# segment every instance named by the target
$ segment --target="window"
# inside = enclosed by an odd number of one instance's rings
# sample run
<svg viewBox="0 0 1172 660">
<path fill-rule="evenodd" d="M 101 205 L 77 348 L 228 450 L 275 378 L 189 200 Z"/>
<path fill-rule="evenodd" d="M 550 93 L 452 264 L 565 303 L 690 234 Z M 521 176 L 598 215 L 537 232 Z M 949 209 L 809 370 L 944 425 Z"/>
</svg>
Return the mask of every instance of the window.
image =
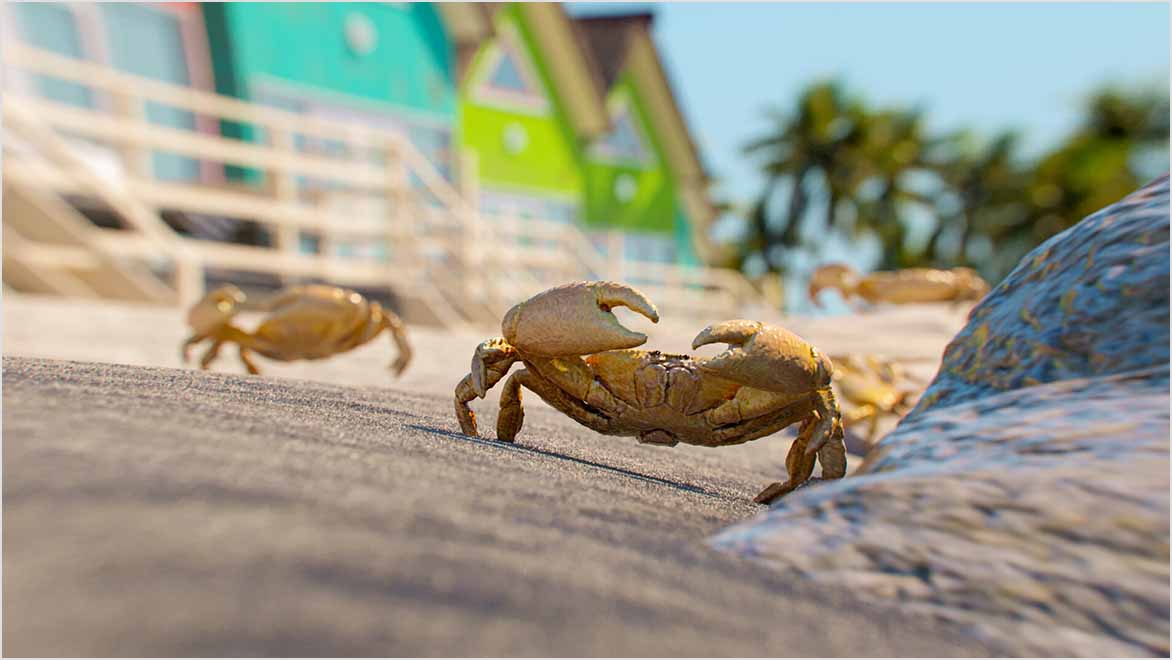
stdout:
<svg viewBox="0 0 1172 660">
<path fill-rule="evenodd" d="M 510 26 L 502 29 L 498 39 L 489 45 L 473 78 L 473 97 L 479 102 L 508 109 L 543 114 L 549 111 L 549 103 L 534 65 L 526 55 L 521 38 L 516 29 Z"/>
<path fill-rule="evenodd" d="M 12 7 L 15 12 L 22 39 L 31 45 L 69 57 L 85 59 L 85 50 L 77 21 L 70 8 L 60 3 L 13 3 Z M 79 84 L 48 76 L 36 75 L 35 80 L 36 87 L 41 95 L 54 101 L 81 107 L 95 107 L 91 90 Z"/>
<path fill-rule="evenodd" d="M 624 97 L 609 104 L 611 126 L 609 132 L 599 139 L 593 146 L 593 153 L 604 160 L 625 164 L 648 165 L 652 160 L 652 154 L 639 127 L 637 118 L 630 100 Z"/>
<path fill-rule="evenodd" d="M 674 263 L 676 259 L 676 248 L 673 238 L 668 235 L 634 232 L 625 234 L 624 257 L 629 260 L 662 263 Z"/>
<path fill-rule="evenodd" d="M 212 86 L 210 65 L 201 9 L 194 3 L 169 4 L 56 2 L 52 3 L 10 3 L 4 18 L 12 21 L 21 40 L 29 45 L 69 57 L 86 60 L 164 82 L 210 90 Z M 109 108 L 112 100 L 84 85 L 37 74 L 14 82 L 51 101 L 87 108 Z M 147 103 L 146 119 L 155 125 L 209 133 L 217 132 L 217 122 L 208 118 L 198 119 L 189 112 L 155 103 Z M 195 180 L 202 176 L 198 160 L 156 151 L 152 156 L 155 177 L 166 180 Z M 111 153 L 105 159 L 120 162 L 113 149 L 101 148 Z"/>
<path fill-rule="evenodd" d="M 180 20 L 177 15 L 146 6 L 126 3 L 101 4 L 110 62 L 116 68 L 137 75 L 165 82 L 189 86 L 191 82 L 184 50 Z M 155 174 L 159 179 L 177 181 L 198 179 L 200 167 L 197 160 L 172 154 L 156 152 L 152 155 Z M 148 121 L 157 125 L 195 131 L 196 123 L 193 113 L 149 101 L 145 108 Z"/>
<path fill-rule="evenodd" d="M 397 112 L 391 107 L 374 105 L 360 100 L 314 93 L 267 77 L 256 80 L 251 86 L 251 95 L 255 102 L 293 112 L 351 123 L 358 123 L 393 131 L 407 138 L 427 159 L 446 180 L 453 181 L 453 154 L 451 129 L 445 120 L 411 116 Z M 304 152 L 339 158 L 352 157 L 342 142 L 297 134 L 293 137 L 297 149 Z M 323 186 L 328 189 L 332 184 L 301 177 L 302 185 L 310 188 Z"/>
<path fill-rule="evenodd" d="M 571 224 L 577 221 L 578 214 L 578 203 L 551 197 L 499 191 L 483 191 L 481 197 L 481 208 L 487 215 L 510 215 L 522 218 L 551 221 L 561 224 Z"/>
<path fill-rule="evenodd" d="M 534 94 L 534 88 L 526 82 L 520 72 L 519 66 L 516 61 L 516 56 L 506 49 L 502 49 L 502 53 L 497 62 L 496 67 L 487 80 L 490 87 L 507 92 L 522 94 Z"/>
</svg>

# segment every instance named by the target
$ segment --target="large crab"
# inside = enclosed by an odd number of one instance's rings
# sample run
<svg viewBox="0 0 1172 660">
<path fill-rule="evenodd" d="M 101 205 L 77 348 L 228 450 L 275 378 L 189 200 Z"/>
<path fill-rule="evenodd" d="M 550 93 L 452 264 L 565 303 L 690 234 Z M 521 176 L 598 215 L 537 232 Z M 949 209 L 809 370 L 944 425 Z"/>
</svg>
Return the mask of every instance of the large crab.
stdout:
<svg viewBox="0 0 1172 660">
<path fill-rule="evenodd" d="M 872 355 L 850 355 L 832 356 L 834 366 L 833 385 L 838 396 L 847 406 L 843 414 L 844 427 L 848 433 L 847 444 L 856 453 L 864 453 L 876 440 L 881 419 L 888 416 L 900 417 L 908 411 L 918 394 L 918 388 L 906 386 L 912 380 L 899 363 Z M 867 433 L 861 434 L 852 432 L 852 426 L 868 422 Z M 853 447 L 854 438 L 860 438 L 864 444 L 860 447 Z"/>
<path fill-rule="evenodd" d="M 971 268 L 955 268 L 948 270 L 925 268 L 911 268 L 894 271 L 879 271 L 862 276 L 849 266 L 835 263 L 822 266 L 815 270 L 811 277 L 809 285 L 809 297 L 818 305 L 818 293 L 825 289 L 837 289 L 846 300 L 856 296 L 871 304 L 884 303 L 897 304 L 978 301 L 989 292 L 989 285 Z"/>
<path fill-rule="evenodd" d="M 317 360 L 350 350 L 371 340 L 387 329 L 398 349 L 398 356 L 389 367 L 397 377 L 407 367 L 412 355 L 402 323 L 398 317 L 377 302 L 367 300 L 357 292 L 329 285 L 307 285 L 290 287 L 281 291 L 260 307 L 269 314 L 254 332 L 247 332 L 230 323 L 247 297 L 235 285 L 226 285 L 210 292 L 190 309 L 187 320 L 194 332 L 182 345 L 183 360 L 187 363 L 192 345 L 209 339 L 213 342 L 200 360 L 200 367 L 206 370 L 227 341 L 238 344 L 240 359 L 250 374 L 259 374 L 258 369 L 249 354 L 253 351 L 270 359 L 281 361 Z"/>
<path fill-rule="evenodd" d="M 648 338 L 621 326 L 610 309 L 622 305 L 657 323 L 659 316 L 653 304 L 633 287 L 611 282 L 578 282 L 549 289 L 511 308 L 502 321 L 503 336 L 485 340 L 475 349 L 470 373 L 455 388 L 455 410 L 463 433 L 477 436 L 476 416 L 467 404 L 497 384 L 518 360 L 526 367 L 510 375 L 501 394 L 497 439 L 512 443 L 522 426 L 521 387 L 528 388 L 553 407 L 586 427 L 607 435 L 638 437 L 640 443 L 663 446 L 687 444 L 715 447 L 740 444 L 769 435 L 797 422 L 800 430 L 786 458 L 788 480 L 768 485 L 754 500 L 768 504 L 810 479 L 817 461 L 821 463 L 823 478 L 842 478 L 846 472 L 846 455 L 838 406 L 831 389 L 832 364 L 826 356 L 788 330 L 745 320 L 728 321 L 705 328 L 692 342 L 693 349 L 712 343 L 727 343 L 729 349 L 710 359 L 634 349 Z"/>
</svg>

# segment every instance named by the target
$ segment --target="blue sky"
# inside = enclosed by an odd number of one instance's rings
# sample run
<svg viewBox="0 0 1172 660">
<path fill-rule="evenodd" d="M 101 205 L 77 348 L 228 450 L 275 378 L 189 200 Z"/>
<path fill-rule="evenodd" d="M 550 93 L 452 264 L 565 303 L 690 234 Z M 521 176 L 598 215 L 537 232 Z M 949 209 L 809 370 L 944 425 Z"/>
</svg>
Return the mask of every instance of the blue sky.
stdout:
<svg viewBox="0 0 1172 660">
<path fill-rule="evenodd" d="M 1100 83 L 1168 85 L 1170 55 L 1169 4 L 1162 3 L 571 3 L 568 10 L 576 16 L 649 10 L 655 14 L 654 36 L 709 172 L 721 182 L 716 191 L 737 204 L 749 203 L 760 193 L 764 180 L 740 150 L 745 143 L 770 128 L 763 111 L 772 105 L 787 110 L 800 89 L 817 78 L 838 77 L 873 104 L 920 105 L 932 128 L 944 131 L 967 126 L 983 136 L 1008 128 L 1020 129 L 1024 154 L 1034 155 L 1057 143 L 1078 121 L 1082 98 Z M 790 258 L 791 277 L 784 279 L 791 311 L 811 311 L 802 293 L 802 274 L 822 262 L 838 260 L 869 270 L 880 255 L 875 241 L 853 243 L 835 235 L 819 241 L 819 254 L 799 253 Z M 925 210 L 908 214 L 912 235 L 927 234 L 933 222 Z M 846 309 L 831 300 L 831 312 Z M 718 223 L 719 228 L 732 229 L 737 223 Z"/>
<path fill-rule="evenodd" d="M 946 129 L 967 125 L 985 134 L 1013 126 L 1022 129 L 1026 149 L 1036 151 L 1049 147 L 1077 122 L 1081 97 L 1099 82 L 1168 82 L 1170 54 L 1168 3 L 858 3 L 571 3 L 571 14 L 588 15 L 650 9 L 656 14 L 654 35 L 707 165 L 731 196 L 745 200 L 755 197 L 762 184 L 751 162 L 740 156 L 740 146 L 770 126 L 761 117 L 770 104 L 786 108 L 805 83 L 822 77 L 841 76 L 852 88 L 876 104 L 921 104 L 934 127 Z"/>
</svg>

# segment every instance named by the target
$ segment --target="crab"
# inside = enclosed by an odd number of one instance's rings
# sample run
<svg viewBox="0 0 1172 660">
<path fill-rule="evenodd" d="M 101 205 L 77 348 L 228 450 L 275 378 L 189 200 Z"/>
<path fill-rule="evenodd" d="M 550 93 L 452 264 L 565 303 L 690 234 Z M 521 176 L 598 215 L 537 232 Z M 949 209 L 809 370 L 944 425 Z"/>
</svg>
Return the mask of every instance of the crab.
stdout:
<svg viewBox="0 0 1172 660">
<path fill-rule="evenodd" d="M 846 300 L 857 297 L 871 304 L 886 302 L 895 304 L 978 301 L 988 293 L 989 285 L 971 268 L 960 267 L 948 270 L 925 268 L 912 268 L 895 271 L 882 271 L 861 275 L 848 265 L 835 263 L 821 266 L 812 273 L 809 285 L 809 297 L 818 305 L 818 293 L 825 289 L 837 289 Z"/>
<path fill-rule="evenodd" d="M 401 320 L 377 302 L 367 300 L 357 292 L 329 285 L 302 285 L 283 289 L 260 307 L 269 314 L 253 332 L 245 332 L 230 322 L 246 301 L 244 293 L 234 285 L 226 285 L 210 292 L 189 310 L 187 320 L 194 333 L 181 346 L 183 361 L 188 363 L 192 346 L 209 339 L 213 342 L 200 358 L 200 368 L 207 370 L 225 342 L 237 343 L 240 358 L 249 374 L 259 374 L 259 370 L 251 358 L 250 351 L 277 361 L 317 360 L 348 351 L 372 340 L 387 329 L 398 349 L 398 356 L 389 367 L 395 376 L 399 376 L 411 360 L 412 353 Z"/>
<path fill-rule="evenodd" d="M 843 413 L 844 426 L 849 432 L 854 425 L 868 422 L 867 434 L 849 434 L 855 437 L 862 437 L 864 441 L 863 451 L 873 445 L 877 435 L 881 418 L 890 415 L 901 416 L 909 410 L 918 393 L 917 389 L 902 386 L 902 382 L 912 380 L 898 363 L 871 355 L 851 355 L 831 356 L 834 367 L 833 382 L 834 388 L 839 398 L 851 406 Z"/>
<path fill-rule="evenodd" d="M 611 310 L 619 305 L 658 323 L 657 309 L 642 293 L 627 285 L 611 282 L 575 282 L 544 291 L 510 309 L 502 320 L 502 336 L 488 339 L 475 348 L 470 371 L 455 388 L 455 412 L 464 435 L 478 435 L 476 416 L 468 404 L 496 385 L 519 360 L 524 366 L 505 381 L 496 428 L 498 441 L 513 442 L 523 425 L 522 387 L 529 389 L 554 408 L 592 430 L 607 435 L 637 437 L 640 443 L 666 448 L 681 443 L 710 447 L 737 445 L 772 434 L 797 422 L 801 425 L 786 458 L 787 480 L 768 485 L 753 499 L 767 505 L 811 479 L 816 461 L 822 465 L 822 479 L 839 479 L 846 474 L 846 456 L 840 412 L 831 387 L 833 367 L 829 358 L 786 329 L 747 320 L 732 320 L 706 327 L 692 341 L 692 348 L 724 342 L 729 348 L 715 357 L 704 358 L 635 349 L 647 341 L 647 336 L 621 326 Z"/>
</svg>

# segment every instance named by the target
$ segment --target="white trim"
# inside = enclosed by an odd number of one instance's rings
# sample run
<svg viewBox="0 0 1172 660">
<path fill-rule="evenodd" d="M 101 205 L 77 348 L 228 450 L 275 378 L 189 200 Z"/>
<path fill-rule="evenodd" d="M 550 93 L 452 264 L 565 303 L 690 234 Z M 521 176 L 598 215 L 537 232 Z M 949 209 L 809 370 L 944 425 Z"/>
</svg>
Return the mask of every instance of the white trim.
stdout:
<svg viewBox="0 0 1172 660">
<path fill-rule="evenodd" d="M 450 116 L 440 113 L 427 111 L 388 101 L 382 101 L 335 91 L 296 81 L 292 81 L 265 73 L 257 73 L 250 76 L 245 82 L 249 98 L 253 99 L 260 93 L 268 92 L 277 95 L 286 94 L 330 105 L 351 107 L 360 112 L 379 113 L 393 115 L 427 127 L 452 131 L 458 115 L 458 94 L 455 112 Z"/>
<path fill-rule="evenodd" d="M 478 56 L 469 82 L 470 98 L 481 105 L 537 116 L 549 116 L 552 106 L 549 95 L 515 26 L 505 22 L 498 29 L 498 35 Z M 517 68 L 519 74 L 528 87 L 535 91 L 531 94 L 515 93 L 493 88 L 488 81 L 502 59 L 509 55 Z"/>
<path fill-rule="evenodd" d="M 579 194 L 572 192 L 553 191 L 534 187 L 505 184 L 487 183 L 481 178 L 481 193 L 495 193 L 520 196 L 537 197 L 553 200 L 564 203 L 582 204 L 582 200 Z"/>
<path fill-rule="evenodd" d="M 630 97 L 630 93 L 625 90 L 616 90 L 607 100 L 608 128 L 606 132 L 591 142 L 587 154 L 594 160 L 611 165 L 633 167 L 641 169 L 653 169 L 659 162 L 654 146 L 650 140 L 648 132 L 636 105 Z M 625 114 L 627 117 L 644 154 L 641 158 L 635 158 L 615 153 L 608 148 L 604 141 L 614 132 L 616 120 Z"/>
</svg>

